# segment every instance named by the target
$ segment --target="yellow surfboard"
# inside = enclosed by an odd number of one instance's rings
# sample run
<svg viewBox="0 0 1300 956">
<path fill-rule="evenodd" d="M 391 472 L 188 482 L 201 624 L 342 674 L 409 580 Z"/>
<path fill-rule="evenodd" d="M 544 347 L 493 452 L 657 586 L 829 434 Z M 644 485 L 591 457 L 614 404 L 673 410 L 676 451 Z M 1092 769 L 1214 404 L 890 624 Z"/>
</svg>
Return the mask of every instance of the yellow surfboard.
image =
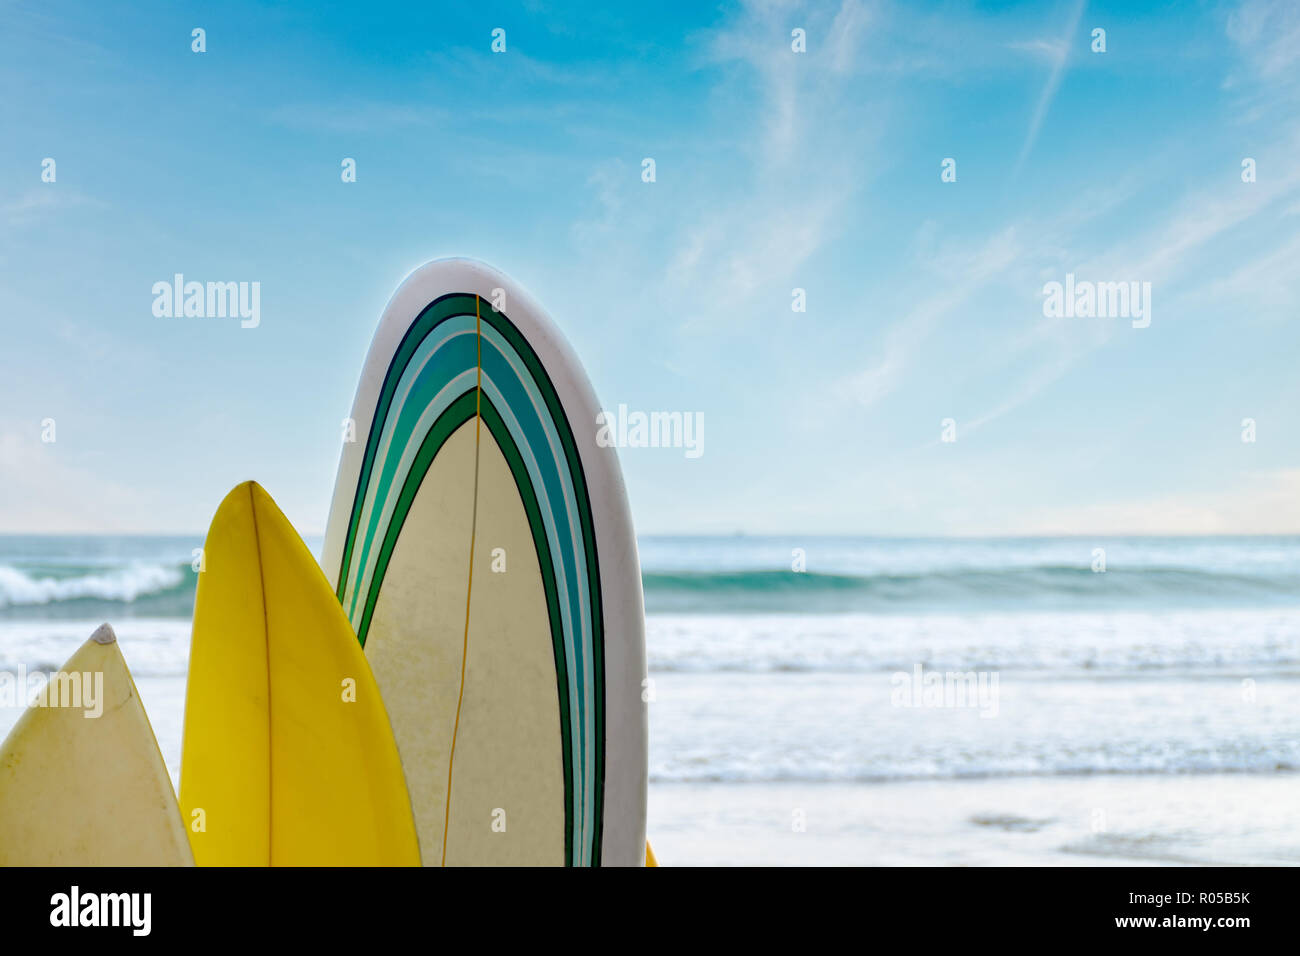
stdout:
<svg viewBox="0 0 1300 956">
<path fill-rule="evenodd" d="M 408 793 L 387 713 L 356 636 L 313 556 L 267 493 L 255 482 L 237 486 L 220 505 L 206 538 L 195 606 L 182 755 L 180 804 L 198 865 L 419 865 L 420 856 Z"/>
<path fill-rule="evenodd" d="M 0 747 L 0 866 L 161 866 L 192 865 L 193 861 L 173 788 L 151 727 L 111 627 L 102 624 L 40 692 Z"/>
</svg>

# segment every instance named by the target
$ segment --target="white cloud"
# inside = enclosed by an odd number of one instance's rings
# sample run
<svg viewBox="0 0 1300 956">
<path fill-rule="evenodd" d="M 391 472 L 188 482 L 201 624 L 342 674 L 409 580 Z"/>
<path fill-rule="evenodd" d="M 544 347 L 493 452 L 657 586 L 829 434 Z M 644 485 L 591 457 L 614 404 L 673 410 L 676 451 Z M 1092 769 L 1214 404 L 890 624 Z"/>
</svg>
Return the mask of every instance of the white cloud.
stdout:
<svg viewBox="0 0 1300 956">
<path fill-rule="evenodd" d="M 1294 88 L 1300 81 L 1297 71 L 1297 62 L 1300 58 L 1300 7 L 1291 0 L 1247 0 L 1228 16 L 1226 29 L 1227 35 L 1248 57 L 1246 65 L 1260 79 Z"/>
<path fill-rule="evenodd" d="M 0 489 L 0 532 L 12 533 L 133 532 L 168 526 L 166 520 L 158 514 L 156 496 L 117 484 L 108 477 L 73 461 L 74 453 L 65 437 L 48 444 L 41 441 L 41 423 L 33 422 L 24 428 L 13 424 L 0 426 Z"/>
<path fill-rule="evenodd" d="M 31 188 L 17 198 L 0 207 L 11 226 L 20 226 L 42 221 L 56 214 L 67 210 L 86 207 L 95 208 L 106 208 L 108 204 L 84 194 L 70 187 L 54 183 Z"/>
<path fill-rule="evenodd" d="M 1244 474 L 1238 486 L 1219 493 L 1179 494 L 1146 500 L 1114 501 L 1072 508 L 1037 510 L 1026 516 L 1014 527 L 1002 529 L 1002 533 L 1034 535 L 1189 534 L 1300 534 L 1300 468 Z"/>
<path fill-rule="evenodd" d="M 272 124 L 295 130 L 330 133 L 363 133 L 429 125 L 442 120 L 444 113 L 426 106 L 354 100 L 340 102 L 312 103 L 280 106 L 271 110 L 267 115 Z"/>
<path fill-rule="evenodd" d="M 940 272 L 951 279 L 944 291 L 926 296 L 886 333 L 883 354 L 867 368 L 844 379 L 833 387 L 833 391 L 865 407 L 870 407 L 893 392 L 905 381 L 907 369 L 915 355 L 938 324 L 965 304 L 992 280 L 1018 261 L 1023 251 L 1014 227 L 1009 227 L 987 239 L 973 252 L 955 246 L 934 257 Z"/>
<path fill-rule="evenodd" d="M 1070 57 L 1071 49 L 1087 0 L 1079 0 L 1074 9 L 1060 39 L 1056 41 L 1039 41 L 1038 50 L 1050 51 L 1050 72 L 1038 100 L 1019 154 L 1013 169 L 1012 178 L 1016 176 L 1033 148 L 1047 114 L 1054 99 Z"/>
<path fill-rule="evenodd" d="M 1247 257 L 1239 247 L 1231 255 L 1243 263 L 1227 274 L 1206 271 L 1197 257 L 1244 225 L 1293 202 L 1300 187 L 1300 170 L 1290 160 L 1300 148 L 1300 140 L 1291 129 L 1281 129 L 1258 157 L 1269 175 L 1252 184 L 1242 184 L 1231 171 L 1188 190 L 1155 223 L 1122 236 L 1101 234 L 1104 244 L 1082 253 L 1075 251 L 1097 241 L 1096 233 L 1084 231 L 1103 210 L 1114 210 L 1142 185 L 1135 179 L 1106 188 L 1043 221 L 1020 220 L 975 246 L 950 248 L 937 255 L 923 249 L 944 289 L 927 297 L 886 334 L 883 354 L 861 371 L 843 379 L 838 392 L 868 407 L 905 384 L 911 359 L 940 324 L 957 313 L 995 278 L 1023 277 L 1046 270 L 1054 279 L 1062 269 L 1087 277 L 1152 281 L 1157 321 L 1167 321 L 1178 313 L 1171 305 L 1204 301 L 1210 296 L 1235 295 L 1240 308 L 1283 308 L 1300 278 L 1296 257 L 1297 240 L 1288 234 L 1285 241 Z M 987 425 L 1021 406 L 1062 377 L 1081 359 L 1110 342 L 1122 327 L 1111 323 L 1087 327 L 1035 322 L 1023 336 L 999 344 L 1007 392 L 990 407 L 964 420 L 964 432 Z M 1005 372 L 1028 352 L 1037 357 L 1030 369 L 1012 376 Z M 1072 21 L 1076 28 L 1082 4 Z"/>
<path fill-rule="evenodd" d="M 1032 40 L 1012 42 L 1008 45 L 1010 49 L 1026 53 L 1043 60 L 1053 67 L 1064 61 L 1067 54 L 1067 43 L 1060 39 L 1036 38 Z"/>
<path fill-rule="evenodd" d="M 693 323 L 734 322 L 765 284 L 791 277 L 836 235 L 844 209 L 860 191 L 877 131 L 871 121 L 872 106 L 855 99 L 847 77 L 863 54 L 871 12 L 858 0 L 844 0 L 832 18 L 817 14 L 792 19 L 787 9 L 764 3 L 747 4 L 737 21 L 714 34 L 710 46 L 711 64 L 725 68 L 721 95 L 729 101 L 746 102 L 748 89 L 756 87 L 760 98 L 746 119 L 755 126 L 758 147 L 715 193 L 683 208 L 688 212 L 664 276 L 669 299 L 690 299 Z M 809 53 L 797 54 L 790 49 L 790 31 L 795 24 L 808 30 Z M 715 313 L 700 315 L 698 302 L 720 303 Z"/>
</svg>

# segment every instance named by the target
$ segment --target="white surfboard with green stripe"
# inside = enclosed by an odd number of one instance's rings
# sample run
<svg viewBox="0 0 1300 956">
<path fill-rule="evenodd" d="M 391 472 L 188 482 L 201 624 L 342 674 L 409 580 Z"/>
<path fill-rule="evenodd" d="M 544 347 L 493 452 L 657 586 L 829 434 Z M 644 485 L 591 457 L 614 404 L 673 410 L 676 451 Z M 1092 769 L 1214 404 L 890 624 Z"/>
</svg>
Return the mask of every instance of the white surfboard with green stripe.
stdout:
<svg viewBox="0 0 1300 956">
<path fill-rule="evenodd" d="M 402 756 L 425 864 L 641 865 L 645 860 L 646 740 L 644 617 L 636 543 L 616 453 L 596 442 L 600 406 L 574 353 L 539 306 L 518 285 L 483 263 L 453 258 L 428 263 L 407 277 L 385 310 L 364 366 L 352 413 L 356 440 L 344 444 L 326 536 L 324 563 L 379 682 Z"/>
</svg>

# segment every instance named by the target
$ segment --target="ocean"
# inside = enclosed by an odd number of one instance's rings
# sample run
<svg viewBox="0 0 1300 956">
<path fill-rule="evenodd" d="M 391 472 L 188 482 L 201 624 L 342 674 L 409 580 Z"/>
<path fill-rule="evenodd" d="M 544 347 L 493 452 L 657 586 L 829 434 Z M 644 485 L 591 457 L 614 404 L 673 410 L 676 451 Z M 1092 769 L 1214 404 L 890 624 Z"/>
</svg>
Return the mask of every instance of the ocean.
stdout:
<svg viewBox="0 0 1300 956">
<path fill-rule="evenodd" d="M 649 834 L 664 864 L 1298 864 L 1300 854 L 1300 537 L 1047 539 L 907 539 L 733 536 L 641 538 L 651 688 Z M 55 670 L 102 620 L 113 623 L 173 776 L 178 775 L 196 537 L 0 537 L 0 670 Z M 0 732 L 7 732 L 21 708 L 0 708 Z"/>
</svg>

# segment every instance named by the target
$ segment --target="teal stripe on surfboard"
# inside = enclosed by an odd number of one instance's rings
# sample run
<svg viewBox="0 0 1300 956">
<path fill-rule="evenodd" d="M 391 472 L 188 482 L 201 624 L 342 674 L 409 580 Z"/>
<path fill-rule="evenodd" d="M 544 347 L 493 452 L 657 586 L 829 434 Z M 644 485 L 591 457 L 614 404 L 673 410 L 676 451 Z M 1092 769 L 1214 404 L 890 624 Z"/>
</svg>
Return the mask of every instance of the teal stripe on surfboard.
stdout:
<svg viewBox="0 0 1300 956">
<path fill-rule="evenodd" d="M 603 738 L 603 727 L 598 735 L 595 713 L 603 707 L 603 685 L 587 678 L 589 672 L 596 673 L 593 663 L 594 654 L 586 653 L 596 639 L 591 596 L 600 592 L 587 575 L 594 564 L 583 544 L 582 527 L 589 523 L 589 511 L 578 504 L 577 491 L 586 487 L 573 480 L 573 471 L 556 468 L 556 459 L 567 460 L 567 422 L 562 430 L 547 413 L 551 407 L 517 352 L 485 326 L 483 337 L 483 389 L 502 415 L 509 432 L 519 444 L 534 488 L 542 502 L 542 514 L 551 548 L 558 558 L 557 583 L 564 598 L 561 607 L 566 632 L 580 649 L 574 657 L 570 677 L 575 725 L 580 729 L 578 759 L 583 769 L 583 797 L 591 806 L 596 800 L 600 777 L 596 741 Z M 591 853 L 595 842 L 597 813 L 583 814 L 579 840 L 583 855 Z"/>
<path fill-rule="evenodd" d="M 435 457 L 452 434 L 475 415 L 476 395 L 471 391 L 459 396 L 439 417 L 421 442 L 411 468 L 406 474 L 394 509 L 393 520 L 387 525 L 377 557 L 375 583 L 367 592 L 359 623 L 356 628 L 362 647 L 381 590 L 382 580 L 404 523 L 425 476 Z"/>
<path fill-rule="evenodd" d="M 545 581 L 561 711 L 566 800 L 566 859 L 572 864 L 599 864 L 603 808 L 604 722 L 603 626 L 598 568 L 587 487 L 572 431 L 548 375 L 528 343 L 504 314 L 484 308 L 482 332 L 485 422 L 509 463 L 527 512 Z M 461 390 L 465 373 L 478 367 L 455 342 L 477 306 L 476 296 L 452 294 L 434 301 L 409 328 L 390 365 L 377 404 L 360 473 L 339 576 L 339 593 L 363 643 L 387 564 L 413 497 L 442 441 L 471 414 L 474 389 Z M 438 436 L 428 425 L 435 410 Z"/>
<path fill-rule="evenodd" d="M 413 353 L 422 346 L 437 327 L 448 320 L 466 319 L 474 316 L 476 297 L 453 293 L 429 305 L 407 331 L 389 366 L 378 400 L 361 466 L 342 557 L 336 593 L 352 617 L 355 603 L 346 601 L 345 597 L 350 589 L 350 569 L 355 569 L 359 563 L 353 560 L 353 550 L 361 523 L 365 503 L 370 492 L 371 473 L 389 422 L 389 411 L 400 386 L 402 378 L 410 366 Z M 472 367 L 477 365 L 476 357 L 468 363 Z M 462 359 L 461 370 L 466 366 Z M 475 332 L 471 325 L 468 331 Z"/>
<path fill-rule="evenodd" d="M 523 428 L 510 430 L 513 435 L 545 429 L 545 435 L 530 434 L 525 448 L 541 447 L 550 451 L 552 462 L 568 461 L 569 469 L 532 475 L 535 485 L 564 500 L 568 527 L 553 518 L 554 508 L 543 512 L 553 520 L 561 549 L 576 580 L 567 590 L 579 620 L 584 653 L 575 661 L 580 689 L 578 714 L 586 794 L 593 812 L 583 815 L 582 846 L 584 856 L 599 861 L 600 820 L 603 812 L 604 702 L 603 637 L 599 579 L 595 550 L 595 537 L 585 479 L 573 434 L 550 379 L 530 345 L 503 313 L 488 310 L 483 315 L 482 339 L 483 388 L 502 410 L 504 419 L 521 418 Z M 594 680 L 586 680 L 585 670 L 591 670 Z M 524 411 L 531 410 L 535 417 L 529 420 Z"/>
<path fill-rule="evenodd" d="M 366 530 L 345 606 L 351 616 L 356 613 L 357 594 L 366 590 L 366 576 L 373 567 L 369 552 L 380 528 L 389 524 L 394 497 L 394 485 L 409 469 L 420 443 L 413 439 L 424 434 L 448 406 L 466 392 L 474 392 L 476 377 L 477 336 L 472 317 L 452 316 L 421 342 L 399 380 L 392 414 L 383 421 L 376 452 L 382 467 L 377 475 L 371 474 L 360 515 L 360 526 Z M 395 446 L 401 454 L 393 454 Z"/>
<path fill-rule="evenodd" d="M 559 705 L 562 738 L 567 741 L 572 740 L 568 659 L 555 582 L 554 568 L 538 501 L 520 452 L 492 401 L 484 395 L 480 409 L 484 424 L 502 452 L 513 476 L 527 515 L 542 575 L 556 663 L 557 694 Z M 561 747 L 565 787 L 565 861 L 574 861 L 574 821 L 578 811 L 575 792 L 572 747 Z"/>
</svg>

